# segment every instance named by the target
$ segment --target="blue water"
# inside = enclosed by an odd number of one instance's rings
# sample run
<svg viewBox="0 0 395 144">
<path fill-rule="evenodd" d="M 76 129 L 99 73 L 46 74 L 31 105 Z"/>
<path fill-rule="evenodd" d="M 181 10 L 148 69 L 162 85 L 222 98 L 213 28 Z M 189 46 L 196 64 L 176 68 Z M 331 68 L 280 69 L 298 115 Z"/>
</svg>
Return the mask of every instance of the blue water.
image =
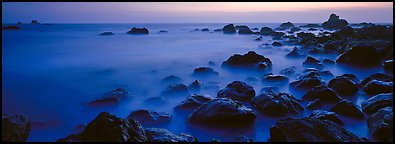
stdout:
<svg viewBox="0 0 395 144">
<path fill-rule="evenodd" d="M 209 61 L 215 62 L 217 66 L 211 66 L 214 70 L 219 72 L 219 78 L 209 79 L 200 79 L 204 84 L 210 81 L 218 82 L 221 89 L 234 80 L 246 81 L 248 77 L 262 78 L 263 73 L 230 70 L 221 68 L 220 64 L 234 54 L 244 54 L 251 50 L 271 59 L 273 63 L 272 74 L 279 74 L 280 70 L 292 66 L 296 66 L 296 74 L 304 70 L 302 63 L 305 59 L 290 59 L 285 57 L 295 45 L 284 45 L 280 47 L 268 48 L 260 44 L 273 42 L 272 38 L 268 36 L 261 41 L 255 41 L 256 35 L 225 35 L 220 32 L 212 32 L 215 29 L 222 28 L 226 23 L 217 23 L 213 24 L 64 24 L 42 25 L 20 25 L 22 30 L 14 31 L 2 31 L 2 112 L 24 114 L 32 120 L 33 126 L 28 141 L 53 141 L 67 136 L 77 125 L 91 122 L 101 111 L 107 111 L 125 119 L 129 113 L 137 109 L 146 108 L 154 111 L 167 112 L 173 115 L 171 123 L 166 126 L 160 126 L 176 133 L 187 133 L 195 136 L 201 141 L 208 141 L 214 138 L 223 141 L 234 141 L 236 136 L 245 135 L 259 141 L 267 141 L 269 137 L 269 129 L 275 122 L 277 118 L 272 118 L 259 113 L 254 125 L 244 128 L 216 129 L 187 125 L 185 116 L 173 112 L 173 108 L 188 96 L 165 96 L 161 93 L 167 86 L 160 84 L 161 79 L 172 74 L 182 78 L 184 84 L 188 85 L 198 78 L 192 76 L 193 70 L 201 66 L 208 66 Z M 122 102 L 119 106 L 108 108 L 88 108 L 85 104 L 118 87 L 128 88 L 133 96 L 133 100 Z M 383 72 L 382 68 L 363 70 L 349 69 L 336 66 L 326 66 L 323 70 L 330 70 L 335 76 L 353 72 L 360 80 L 374 73 Z M 340 117 L 346 121 L 345 128 L 349 130 L 360 137 L 370 137 L 367 130 L 366 120 L 350 120 Z M 133 27 L 146 27 L 150 30 L 150 35 L 127 35 L 126 31 Z M 162 105 L 147 105 L 143 100 L 158 96 L 162 97 L 169 103 Z M 355 97 L 348 98 L 358 105 L 368 97 L 358 93 Z M 263 85 L 261 82 L 248 82 L 258 94 Z M 248 23 L 249 28 L 268 26 L 274 28 L 281 24 L 254 24 Z M 208 94 L 215 98 L 219 89 L 208 89 L 198 92 Z M 319 59 L 328 58 L 335 60 L 338 55 L 315 55 L 314 57 Z M 99 36 L 98 34 L 107 31 L 114 32 L 114 36 Z M 192 31 L 197 28 L 209 28 L 210 32 Z M 280 87 L 281 91 L 289 92 L 288 85 Z M 311 111 L 305 110 L 301 117 L 308 115 Z M 160 29 L 168 31 L 168 33 L 158 33 Z M 301 94 L 293 93 L 297 98 L 301 98 Z M 291 83 L 296 77 L 290 77 Z"/>
</svg>

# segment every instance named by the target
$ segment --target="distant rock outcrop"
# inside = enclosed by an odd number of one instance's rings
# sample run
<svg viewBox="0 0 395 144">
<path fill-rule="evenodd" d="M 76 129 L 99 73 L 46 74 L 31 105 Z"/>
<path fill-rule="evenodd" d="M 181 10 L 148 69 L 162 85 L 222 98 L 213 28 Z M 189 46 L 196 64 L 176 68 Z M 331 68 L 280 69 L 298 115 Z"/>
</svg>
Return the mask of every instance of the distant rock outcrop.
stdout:
<svg viewBox="0 0 395 144">
<path fill-rule="evenodd" d="M 149 30 L 146 28 L 138 28 L 134 27 L 129 31 L 128 30 L 127 34 L 149 34 Z"/>
<path fill-rule="evenodd" d="M 222 30 L 223 30 L 223 33 L 228 34 L 232 34 L 236 33 L 236 29 L 234 25 L 233 24 L 229 24 L 225 26 L 224 26 Z"/>
<path fill-rule="evenodd" d="M 340 29 L 345 28 L 348 24 L 348 23 L 345 19 L 341 19 L 335 14 L 331 14 L 328 20 L 329 21 L 327 21 L 322 24 L 323 28 L 328 29 Z"/>
</svg>

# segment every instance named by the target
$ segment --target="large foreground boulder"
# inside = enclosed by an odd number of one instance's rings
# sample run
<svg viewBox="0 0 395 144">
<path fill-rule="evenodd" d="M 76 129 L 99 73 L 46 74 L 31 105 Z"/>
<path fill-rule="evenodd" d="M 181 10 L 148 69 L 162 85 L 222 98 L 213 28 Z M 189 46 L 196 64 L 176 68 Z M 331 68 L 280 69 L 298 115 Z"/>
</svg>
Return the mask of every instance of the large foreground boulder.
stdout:
<svg viewBox="0 0 395 144">
<path fill-rule="evenodd" d="M 303 110 L 303 108 L 299 103 L 295 97 L 290 94 L 284 93 L 265 93 L 253 98 L 251 101 L 251 105 L 257 110 L 266 114 L 277 117 L 281 117 L 291 115 L 295 115 L 300 114 Z"/>
<path fill-rule="evenodd" d="M 58 140 L 58 142 L 143 142 L 147 141 L 147 137 L 146 137 L 144 128 L 140 124 L 138 121 L 132 120 L 122 119 L 110 114 L 107 112 L 102 112 L 92 121 L 88 124 L 82 133 L 76 134 L 71 135 L 66 138 Z"/>
<path fill-rule="evenodd" d="M 218 92 L 217 95 L 218 98 L 230 98 L 233 100 L 242 101 L 246 101 L 250 99 L 255 96 L 255 92 L 253 88 L 249 85 L 243 82 L 239 81 L 233 81 L 233 82 L 229 84 L 223 89 Z"/>
<path fill-rule="evenodd" d="M 288 118 L 282 119 L 276 122 L 274 126 L 270 128 L 270 137 L 269 141 L 272 142 L 363 142 L 359 137 L 345 129 L 339 125 L 331 121 L 312 118 L 298 118 L 300 119 L 292 118 Z"/>
<path fill-rule="evenodd" d="M 147 28 L 138 28 L 134 27 L 129 31 L 128 30 L 127 34 L 149 34 L 149 32 Z"/>
<path fill-rule="evenodd" d="M 347 65 L 351 66 L 360 67 L 366 68 L 364 67 L 373 67 L 380 66 L 381 62 L 381 57 L 379 53 L 375 47 L 367 45 L 358 44 L 351 49 L 339 56 L 337 60 L 335 61 L 338 63 Z"/>
<path fill-rule="evenodd" d="M 341 19 L 335 14 L 331 14 L 328 20 L 329 21 L 324 22 L 322 25 L 323 28 L 328 29 L 340 29 L 345 28 L 348 24 L 348 23 L 345 19 Z"/>
<path fill-rule="evenodd" d="M 301 98 L 305 100 L 309 100 L 311 101 L 317 99 L 317 98 L 323 101 L 331 103 L 336 103 L 340 101 L 341 99 L 334 91 L 326 86 L 317 86 L 315 87 L 307 92 L 307 93 Z"/>
<path fill-rule="evenodd" d="M 195 137 L 188 134 L 182 133 L 177 135 L 165 129 L 159 128 L 146 128 L 145 130 L 148 141 L 149 142 L 197 142 L 197 140 Z"/>
<path fill-rule="evenodd" d="M 232 56 L 222 63 L 222 66 L 239 67 L 243 68 L 247 68 L 259 70 L 266 70 L 271 68 L 272 64 L 271 60 L 270 59 L 258 54 L 257 53 L 253 51 L 249 51 L 247 54 L 241 55 L 240 54 L 236 54 Z"/>
<path fill-rule="evenodd" d="M 342 95 L 353 95 L 358 92 L 358 85 L 351 79 L 346 76 L 337 76 L 337 77 L 329 81 L 328 86 L 338 93 Z"/>
<path fill-rule="evenodd" d="M 363 89 L 363 91 L 367 93 L 367 94 L 374 95 L 382 93 L 388 93 L 393 92 L 393 82 L 386 82 L 375 80 L 373 80 L 368 83 L 367 83 Z"/>
<path fill-rule="evenodd" d="M 27 139 L 29 135 L 31 128 L 31 124 L 30 120 L 26 117 L 22 115 L 14 114 L 4 114 L 3 112 L 2 117 L 2 142 L 25 142 Z"/>
<path fill-rule="evenodd" d="M 363 119 L 365 118 L 363 113 L 358 109 L 356 105 L 355 105 L 351 102 L 345 99 L 342 100 L 334 105 L 330 110 L 330 111 L 335 112 L 340 115 L 346 116 L 358 119 Z"/>
<path fill-rule="evenodd" d="M 393 106 L 393 93 L 389 93 L 385 94 L 379 94 L 372 97 L 361 103 L 362 109 L 365 113 L 372 114 L 376 112 L 380 109 L 389 106 Z"/>
<path fill-rule="evenodd" d="M 370 116 L 369 116 L 367 121 L 369 130 L 379 141 L 388 142 L 392 142 L 393 140 L 393 108 L 392 106 L 388 106 L 379 110 L 375 113 Z"/>
<path fill-rule="evenodd" d="M 254 121 L 256 117 L 256 114 L 250 109 L 244 106 L 240 103 L 232 100 L 228 98 L 216 98 L 199 106 L 189 115 L 188 120 L 189 122 L 201 124 L 209 124 L 231 126 L 247 125 Z"/>
</svg>

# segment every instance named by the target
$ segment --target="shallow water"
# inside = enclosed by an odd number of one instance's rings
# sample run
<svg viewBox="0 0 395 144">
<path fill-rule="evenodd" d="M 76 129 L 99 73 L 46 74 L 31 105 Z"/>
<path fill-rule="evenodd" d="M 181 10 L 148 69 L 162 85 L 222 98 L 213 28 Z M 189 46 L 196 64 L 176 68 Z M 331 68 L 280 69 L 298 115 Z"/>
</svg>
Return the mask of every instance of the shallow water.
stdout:
<svg viewBox="0 0 395 144">
<path fill-rule="evenodd" d="M 252 50 L 271 59 L 273 64 L 272 73 L 277 75 L 282 69 L 292 66 L 296 66 L 296 74 L 304 70 L 302 63 L 305 59 L 291 59 L 285 57 L 295 45 L 286 45 L 268 48 L 260 44 L 271 43 L 275 40 L 268 36 L 264 36 L 262 41 L 255 41 L 256 35 L 222 34 L 222 32 L 211 32 L 194 31 L 195 28 L 208 28 L 212 31 L 222 27 L 226 24 L 55 24 L 53 25 L 22 25 L 20 31 L 2 31 L 2 84 L 2 103 L 3 113 L 19 113 L 27 116 L 34 122 L 28 141 L 53 141 L 68 136 L 73 128 L 82 123 L 88 123 L 96 117 L 101 111 L 107 111 L 125 119 L 132 110 L 146 108 L 154 111 L 167 112 L 173 115 L 170 125 L 161 126 L 175 133 L 187 133 L 195 136 L 201 141 L 208 141 L 214 138 L 223 141 L 234 141 L 236 136 L 245 135 L 259 141 L 267 141 L 269 137 L 269 128 L 275 123 L 276 119 L 259 113 L 253 125 L 243 128 L 231 128 L 223 129 L 209 128 L 187 124 L 185 120 L 187 116 L 173 112 L 173 108 L 183 100 L 188 95 L 165 95 L 161 92 L 167 87 L 159 82 L 164 76 L 175 75 L 181 77 L 184 84 L 188 85 L 198 78 L 205 84 L 211 81 L 218 82 L 221 89 L 231 82 L 237 80 L 244 81 L 254 87 L 257 94 L 264 85 L 261 81 L 263 73 L 228 69 L 221 68 L 221 63 L 234 54 L 244 54 Z M 118 87 L 126 88 L 132 93 L 133 97 L 130 101 L 126 101 L 115 107 L 95 108 L 86 107 L 86 103 L 102 96 L 106 93 Z M 346 68 L 339 66 L 325 66 L 323 70 L 329 70 L 336 76 L 351 72 L 361 79 L 378 72 L 383 72 L 382 68 L 363 70 Z M 368 133 L 366 120 L 356 120 L 340 117 L 346 122 L 345 127 L 352 132 L 360 137 L 367 137 L 371 139 Z M 215 62 L 217 66 L 210 66 L 220 74 L 218 78 L 207 79 L 191 76 L 194 69 L 201 66 L 208 66 L 209 61 Z M 126 31 L 133 27 L 147 27 L 150 31 L 150 35 L 127 35 Z M 147 98 L 162 96 L 168 103 L 161 105 L 143 103 Z M 357 94 L 353 97 L 343 97 L 354 101 L 358 106 L 368 97 L 362 94 Z M 189 93 L 205 93 L 215 97 L 219 89 L 204 89 L 198 92 Z M 247 24 L 250 28 L 268 26 L 274 28 L 281 24 Z M 328 58 L 335 60 L 338 55 L 313 55 L 318 59 Z M 98 34 L 107 31 L 114 32 L 114 36 L 99 36 Z M 245 81 L 249 77 L 255 77 L 260 81 L 254 82 Z M 284 92 L 289 92 L 288 85 L 279 87 Z M 291 93 L 298 98 L 302 97 L 302 93 Z M 301 117 L 308 115 L 311 111 L 305 110 Z M 157 33 L 166 29 L 169 33 Z M 297 76 L 292 76 L 290 82 L 294 81 Z"/>
</svg>

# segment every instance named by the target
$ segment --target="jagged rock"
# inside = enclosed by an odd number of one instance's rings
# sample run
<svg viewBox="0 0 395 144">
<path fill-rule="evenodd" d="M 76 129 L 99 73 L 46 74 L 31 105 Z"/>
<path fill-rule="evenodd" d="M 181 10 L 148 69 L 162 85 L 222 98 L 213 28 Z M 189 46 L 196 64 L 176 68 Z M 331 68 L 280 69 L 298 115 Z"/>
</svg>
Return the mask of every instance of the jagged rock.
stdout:
<svg viewBox="0 0 395 144">
<path fill-rule="evenodd" d="M 342 100 L 334 105 L 330 110 L 330 111 L 335 112 L 340 115 L 346 116 L 359 119 L 364 119 L 364 116 L 362 112 L 358 109 L 356 105 L 355 105 L 351 102 L 345 99 Z"/>
<path fill-rule="evenodd" d="M 138 28 L 134 27 L 129 31 L 128 30 L 127 34 L 149 34 L 149 32 L 147 28 Z"/>
<path fill-rule="evenodd" d="M 307 100 L 314 100 L 318 98 L 319 99 L 322 101 L 333 103 L 339 102 L 341 99 L 336 93 L 329 88 L 325 86 L 316 86 L 305 94 L 302 98 L 302 99 Z"/>
<path fill-rule="evenodd" d="M 367 93 L 367 94 L 374 95 L 384 93 L 388 93 L 393 92 L 393 82 L 385 82 L 376 80 L 372 80 L 368 83 L 367 83 L 363 89 L 363 91 Z"/>
<path fill-rule="evenodd" d="M 206 94 L 191 94 L 193 95 L 189 95 L 187 98 L 174 108 L 175 110 L 192 111 L 202 104 L 211 100 L 212 100 L 212 97 Z"/>
<path fill-rule="evenodd" d="M 393 140 L 393 108 L 392 106 L 388 106 L 379 110 L 375 113 L 370 116 L 369 116 L 367 121 L 369 130 L 379 141 L 384 142 L 392 142 Z"/>
<path fill-rule="evenodd" d="M 236 29 L 234 25 L 233 24 L 229 24 L 225 26 L 224 25 L 223 29 L 222 29 L 224 34 L 231 34 L 236 33 Z"/>
<path fill-rule="evenodd" d="M 222 66 L 238 67 L 243 68 L 252 68 L 258 70 L 266 70 L 271 68 L 272 64 L 271 60 L 270 59 L 258 54 L 253 51 L 249 51 L 248 53 L 244 55 L 236 54 L 232 56 L 222 63 Z"/>
<path fill-rule="evenodd" d="M 187 134 L 182 133 L 177 135 L 165 129 L 159 128 L 146 128 L 145 130 L 148 140 L 148 142 L 197 142 L 197 140 L 194 136 Z"/>
<path fill-rule="evenodd" d="M 255 92 L 253 88 L 249 85 L 243 82 L 239 81 L 233 81 L 233 82 L 229 84 L 223 89 L 218 92 L 217 95 L 218 98 L 231 98 L 232 100 L 245 101 L 249 100 L 250 99 L 255 96 Z"/>
<path fill-rule="evenodd" d="M 329 81 L 328 86 L 338 93 L 342 95 L 352 95 L 358 92 L 358 88 L 357 84 L 350 79 L 346 77 L 342 76 L 338 76 L 333 79 Z"/>
<path fill-rule="evenodd" d="M 31 128 L 31 121 L 26 117 L 22 115 L 14 114 L 8 114 L 2 113 L 2 142 L 26 142 L 27 139 L 29 135 Z"/>
<path fill-rule="evenodd" d="M 323 28 L 328 29 L 341 29 L 347 26 L 348 24 L 347 20 L 341 19 L 335 14 L 331 14 L 328 20 L 329 21 L 324 22 L 322 25 Z"/>
<path fill-rule="evenodd" d="M 166 124 L 170 123 L 172 116 L 172 115 L 167 113 L 161 112 L 157 112 L 151 111 L 147 109 L 141 109 L 131 112 L 127 118 L 129 119 L 133 119 L 139 121 L 142 125 L 147 126 L 153 126 L 161 124 Z"/>
<path fill-rule="evenodd" d="M 375 25 L 377 26 L 372 26 L 366 27 L 359 29 L 358 28 L 354 34 L 354 38 L 355 37 L 359 39 L 368 39 L 391 40 L 393 39 L 393 27 L 388 27 L 381 25 Z"/>
<path fill-rule="evenodd" d="M 325 110 L 315 110 L 307 117 L 314 118 L 322 120 L 328 120 L 336 123 L 340 125 L 344 125 L 344 124 L 339 118 L 337 114 L 333 112 L 323 111 Z"/>
<path fill-rule="evenodd" d="M 256 110 L 272 116 L 278 117 L 282 117 L 284 116 L 300 114 L 303 110 L 303 108 L 298 102 L 296 98 L 290 94 L 279 92 L 281 93 L 263 93 L 260 95 L 255 97 L 251 99 L 251 104 Z"/>
<path fill-rule="evenodd" d="M 244 106 L 240 103 L 232 100 L 228 98 L 217 98 L 205 103 L 204 103 L 195 109 L 192 113 L 188 118 L 188 121 L 193 123 L 208 124 L 222 125 L 231 126 L 235 126 L 248 124 L 254 121 L 256 117 L 256 114 L 250 109 Z"/>
<path fill-rule="evenodd" d="M 372 114 L 376 112 L 380 109 L 389 106 L 393 106 L 393 93 L 387 93 L 385 94 L 379 94 L 372 97 L 368 99 L 361 103 L 362 108 L 363 112 L 367 113 L 368 114 Z"/>
<path fill-rule="evenodd" d="M 284 119 L 281 119 L 276 122 L 275 125 L 270 128 L 270 137 L 269 141 L 272 142 L 363 142 L 360 138 L 339 125 L 331 121 L 317 119 L 311 118 L 288 118 Z"/>
</svg>

